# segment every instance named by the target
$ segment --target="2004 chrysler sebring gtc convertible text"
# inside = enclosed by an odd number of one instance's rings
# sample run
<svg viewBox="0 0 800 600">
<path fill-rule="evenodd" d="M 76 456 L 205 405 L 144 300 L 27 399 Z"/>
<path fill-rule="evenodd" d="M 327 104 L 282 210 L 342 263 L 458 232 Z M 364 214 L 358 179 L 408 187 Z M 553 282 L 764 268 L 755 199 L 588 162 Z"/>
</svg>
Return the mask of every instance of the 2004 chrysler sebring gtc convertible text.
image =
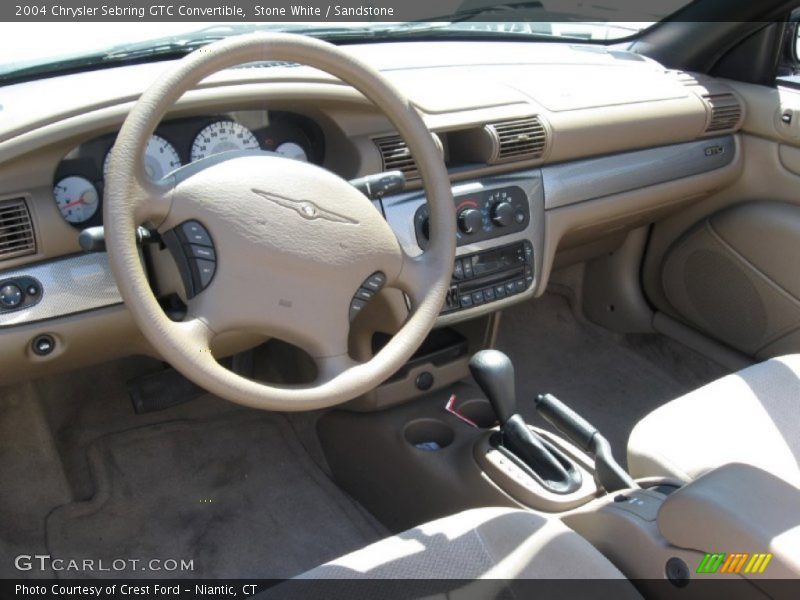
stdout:
<svg viewBox="0 0 800 600">
<path fill-rule="evenodd" d="M 0 84 L 0 577 L 7 596 L 106 597 L 248 597 L 613 597 L 618 598 L 797 597 L 800 554 L 800 111 L 797 1 L 698 0 L 649 6 L 587 7 L 578 2 L 432 2 L 427 20 L 240 23 L 17 22 L 3 26 Z"/>
</svg>

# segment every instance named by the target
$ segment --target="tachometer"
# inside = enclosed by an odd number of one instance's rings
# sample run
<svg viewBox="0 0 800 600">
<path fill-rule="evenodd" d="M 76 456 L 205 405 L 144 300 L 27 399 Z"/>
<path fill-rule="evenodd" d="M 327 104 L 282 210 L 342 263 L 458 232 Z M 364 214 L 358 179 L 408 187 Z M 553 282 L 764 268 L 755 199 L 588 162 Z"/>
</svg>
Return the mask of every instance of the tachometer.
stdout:
<svg viewBox="0 0 800 600">
<path fill-rule="evenodd" d="M 145 164 L 144 166 L 147 176 L 153 180 L 157 180 L 181 166 L 181 161 L 177 151 L 171 143 L 162 137 L 157 135 L 153 135 L 148 143 L 145 153 Z M 103 172 L 106 178 L 111 154 L 110 150 L 106 155 L 103 166 Z"/>
<path fill-rule="evenodd" d="M 81 224 L 90 220 L 96 213 L 99 207 L 99 196 L 96 188 L 89 180 L 79 176 L 69 176 L 59 181 L 54 187 L 53 193 L 57 205 L 64 219 L 71 224 Z"/>
<path fill-rule="evenodd" d="M 242 125 L 233 121 L 218 121 L 207 126 L 196 136 L 191 149 L 191 158 L 192 162 L 220 153 L 235 150 L 260 149 L 259 144 L 254 134 L 248 129 Z"/>
</svg>

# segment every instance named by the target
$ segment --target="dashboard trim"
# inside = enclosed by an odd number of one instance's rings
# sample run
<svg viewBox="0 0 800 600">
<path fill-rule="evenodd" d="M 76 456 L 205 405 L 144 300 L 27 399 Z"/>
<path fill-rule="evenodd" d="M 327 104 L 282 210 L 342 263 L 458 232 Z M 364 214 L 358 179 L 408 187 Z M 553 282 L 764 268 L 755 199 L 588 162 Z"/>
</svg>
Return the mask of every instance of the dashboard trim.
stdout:
<svg viewBox="0 0 800 600">
<path fill-rule="evenodd" d="M 630 152 L 585 160 L 579 160 L 541 168 L 545 193 L 545 209 L 552 209 L 651 186 L 709 172 L 727 166 L 733 162 L 736 152 L 736 145 L 732 134 L 690 142 Z"/>
<path fill-rule="evenodd" d="M 104 252 L 103 253 L 81 254 L 42 263 L 27 265 L 14 269 L 0 272 L 0 279 L 12 279 L 18 277 L 33 277 L 41 283 L 42 295 L 40 302 L 28 308 L 4 313 L 0 313 L 0 329 L 29 324 L 45 320 L 58 318 L 95 309 L 121 304 L 122 300 L 111 272 L 107 256 Z"/>
</svg>

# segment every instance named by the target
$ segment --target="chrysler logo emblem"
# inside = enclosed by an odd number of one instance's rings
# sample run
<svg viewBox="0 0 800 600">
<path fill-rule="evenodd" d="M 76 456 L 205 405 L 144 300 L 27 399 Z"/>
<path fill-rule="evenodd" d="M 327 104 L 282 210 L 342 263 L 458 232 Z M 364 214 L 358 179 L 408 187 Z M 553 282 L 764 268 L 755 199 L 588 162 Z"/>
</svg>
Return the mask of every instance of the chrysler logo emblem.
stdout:
<svg viewBox="0 0 800 600">
<path fill-rule="evenodd" d="M 333 222 L 348 224 L 358 224 L 357 220 L 320 207 L 308 200 L 297 200 L 274 193 L 253 188 L 252 191 L 263 198 L 270 201 L 283 208 L 289 209 L 307 220 L 314 220 L 321 219 Z"/>
</svg>

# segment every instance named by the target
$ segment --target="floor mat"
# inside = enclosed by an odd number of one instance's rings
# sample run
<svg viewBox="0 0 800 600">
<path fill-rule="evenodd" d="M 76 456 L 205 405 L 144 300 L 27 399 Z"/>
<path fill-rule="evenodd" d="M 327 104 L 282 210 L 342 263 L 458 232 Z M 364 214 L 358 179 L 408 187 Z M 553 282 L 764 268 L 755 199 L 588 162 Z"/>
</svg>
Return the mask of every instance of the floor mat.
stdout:
<svg viewBox="0 0 800 600">
<path fill-rule="evenodd" d="M 554 394 L 588 420 L 610 440 L 616 459 L 624 465 L 626 461 L 627 438 L 636 422 L 656 407 L 701 385 L 714 376 L 707 368 L 695 377 L 690 370 L 665 359 L 650 360 L 641 352 L 627 344 L 624 337 L 587 322 L 577 319 L 565 296 L 549 293 L 535 300 L 503 311 L 496 347 L 511 356 L 515 369 L 518 400 L 521 412 L 529 422 L 544 427 L 544 422 L 533 407 L 536 394 L 548 392 Z M 692 360 L 692 352 L 685 348 L 684 361 Z M 650 350 L 649 355 L 658 356 Z"/>
<path fill-rule="evenodd" d="M 167 559 L 194 561 L 192 572 L 171 572 L 169 576 L 203 578 L 287 578 L 374 541 L 382 535 L 347 495 L 337 488 L 308 456 L 283 416 L 245 411 L 223 419 L 204 421 L 176 421 L 139 428 L 99 438 L 89 449 L 90 467 L 97 486 L 93 499 L 61 506 L 50 514 L 46 523 L 48 548 L 53 557 L 84 559 Z M 142 563 L 109 573 L 61 573 L 66 576 L 159 577 L 165 573 L 142 571 Z"/>
</svg>

